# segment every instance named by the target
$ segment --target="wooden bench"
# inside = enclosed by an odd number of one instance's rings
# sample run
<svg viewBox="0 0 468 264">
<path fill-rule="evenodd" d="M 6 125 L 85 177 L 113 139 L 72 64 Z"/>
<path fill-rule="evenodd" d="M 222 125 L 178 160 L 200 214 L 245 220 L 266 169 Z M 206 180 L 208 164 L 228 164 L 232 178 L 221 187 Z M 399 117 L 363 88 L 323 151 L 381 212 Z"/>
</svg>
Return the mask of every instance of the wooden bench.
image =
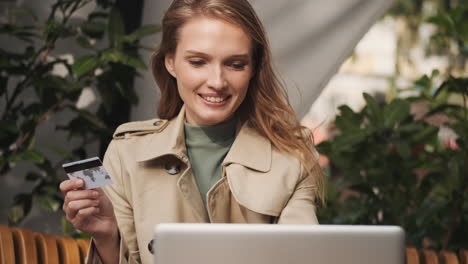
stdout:
<svg viewBox="0 0 468 264">
<path fill-rule="evenodd" d="M 19 264 L 52 264 L 56 263 L 67 264 L 77 264 L 84 263 L 87 251 L 90 241 L 86 239 L 75 239 L 67 237 L 54 236 L 49 234 L 34 232 L 27 229 L 15 228 L 11 228 L 5 225 L 0 225 L 0 264 L 10 264 L 14 263 Z M 457 253 L 448 251 L 437 252 L 425 249 L 421 250 L 415 248 L 409 247 L 406 250 L 406 264 L 468 264 L 468 250 L 461 250 Z"/>
<path fill-rule="evenodd" d="M 457 255 L 455 252 L 447 251 L 436 252 L 432 250 L 422 249 L 424 250 L 418 250 L 414 248 L 408 247 L 410 248 L 406 248 L 406 263 L 409 264 L 468 264 L 468 250 L 463 250 L 465 249 L 460 250 Z"/>
<path fill-rule="evenodd" d="M 51 264 L 55 263 L 66 264 L 77 264 L 84 263 L 89 244 L 89 240 L 83 239 L 75 239 L 67 237 L 54 236 L 49 234 L 33 232 L 27 229 L 15 228 L 11 228 L 5 225 L 0 225 L 0 264 Z"/>
</svg>

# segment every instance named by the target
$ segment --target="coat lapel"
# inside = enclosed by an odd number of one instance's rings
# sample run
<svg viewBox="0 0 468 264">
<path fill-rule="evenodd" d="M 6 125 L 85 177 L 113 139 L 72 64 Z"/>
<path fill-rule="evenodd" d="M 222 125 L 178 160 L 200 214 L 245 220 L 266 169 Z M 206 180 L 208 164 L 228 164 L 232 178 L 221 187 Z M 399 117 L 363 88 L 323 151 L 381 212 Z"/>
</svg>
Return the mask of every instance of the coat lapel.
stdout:
<svg viewBox="0 0 468 264">
<path fill-rule="evenodd" d="M 167 155 L 174 155 L 180 159 L 185 163 L 188 163 L 186 147 L 185 142 L 184 127 L 185 113 L 185 107 L 183 106 L 178 115 L 175 119 L 171 120 L 165 129 L 159 134 L 148 138 L 147 148 L 141 152 L 141 154 L 137 157 L 137 161 L 141 162 L 151 160 Z"/>
<path fill-rule="evenodd" d="M 223 162 L 223 166 L 226 166 L 230 164 L 238 164 L 260 172 L 266 172 L 270 170 L 271 164 L 272 147 L 270 141 L 261 135 L 247 124 L 247 122 L 242 125 L 242 126 L 228 154 Z"/>
</svg>

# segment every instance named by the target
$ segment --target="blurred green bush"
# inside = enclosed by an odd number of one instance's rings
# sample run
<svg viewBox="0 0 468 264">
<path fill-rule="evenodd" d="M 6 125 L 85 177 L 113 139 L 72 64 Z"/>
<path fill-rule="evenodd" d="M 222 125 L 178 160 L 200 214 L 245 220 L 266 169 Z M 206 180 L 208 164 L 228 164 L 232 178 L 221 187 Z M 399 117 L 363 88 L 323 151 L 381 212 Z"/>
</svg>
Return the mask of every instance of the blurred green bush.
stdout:
<svg viewBox="0 0 468 264">
<path fill-rule="evenodd" d="M 22 9 L 14 10 L 17 17 L 16 21 L 0 24 L 0 34 L 7 39 L 19 41 L 20 45 L 12 47 L 8 50 L 0 47 L 0 100 L 5 103 L 0 112 L 0 173 L 2 177 L 9 172 L 20 162 L 33 164 L 35 168 L 25 175 L 17 175 L 34 186 L 31 192 L 16 194 L 12 207 L 8 211 L 9 223 L 13 225 L 20 223 L 28 214 L 34 202 L 38 202 L 45 210 L 56 211 L 61 210 L 62 198 L 57 186 L 63 179 L 64 173 L 60 166 L 63 162 L 89 157 L 85 149 L 92 144 L 107 146 L 117 123 L 128 121 L 130 106 L 138 103 L 133 83 L 134 76 L 138 76 L 137 70 L 147 70 L 146 66 L 137 52 L 142 49 L 149 49 L 140 44 L 139 40 L 160 31 L 158 25 L 144 25 L 132 32 L 126 33 L 124 22 L 115 2 L 108 0 L 57 0 L 50 8 L 50 13 L 44 21 L 38 19 L 32 10 Z M 52 116 L 67 112 L 71 118 L 64 123 L 57 124 L 56 129 L 65 131 L 70 141 L 74 140 L 74 148 L 67 146 L 36 144 L 35 138 L 38 127 Z M 86 87 L 92 87 L 100 100 L 97 110 L 92 112 L 76 104 Z M 82 8 L 89 5 L 95 5 L 95 9 L 82 19 Z M 61 53 L 56 47 L 64 44 L 71 46 Z M 60 160 L 52 161 L 51 155 L 59 156 Z M 81 16 L 75 16 L 79 10 Z M 64 230 L 69 230 L 66 224 Z M 55 69 L 62 68 L 61 72 Z"/>
<path fill-rule="evenodd" d="M 419 18 L 420 23 L 432 23 L 435 27 L 429 46 L 436 47 L 439 53 L 450 57 L 451 64 L 444 75 L 435 69 L 431 76 L 424 75 L 409 88 L 396 90 L 395 97 L 380 103 L 369 94 L 364 94 L 365 106 L 361 111 L 355 112 L 345 105 L 339 107 L 340 112 L 333 124 L 337 136 L 318 145 L 319 152 L 329 157 L 331 165 L 327 186 L 328 195 L 327 206 L 319 210 L 319 220 L 325 224 L 359 224 L 400 225 L 404 227 L 407 233 L 407 244 L 422 248 L 449 249 L 468 248 L 468 76 L 464 69 L 468 55 L 468 3 L 456 2 L 452 6 L 442 1 L 430 1 L 443 4 L 435 15 L 428 18 Z M 423 1 L 400 1 L 392 11 L 392 15 L 407 18 L 415 27 L 414 20 L 420 13 L 416 12 L 418 3 L 422 6 Z M 437 86 L 437 79 L 444 80 Z M 408 93 L 412 96 L 402 96 Z"/>
</svg>

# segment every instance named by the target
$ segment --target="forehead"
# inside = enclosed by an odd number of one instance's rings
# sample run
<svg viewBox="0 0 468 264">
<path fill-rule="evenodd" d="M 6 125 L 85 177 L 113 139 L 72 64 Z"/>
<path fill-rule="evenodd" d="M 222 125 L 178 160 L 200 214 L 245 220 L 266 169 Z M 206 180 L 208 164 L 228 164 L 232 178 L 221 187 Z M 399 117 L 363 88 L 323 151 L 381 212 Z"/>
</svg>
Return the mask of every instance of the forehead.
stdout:
<svg viewBox="0 0 468 264">
<path fill-rule="evenodd" d="M 193 50 L 215 56 L 218 55 L 225 56 L 232 54 L 250 54 L 252 42 L 250 36 L 239 26 L 221 19 L 212 18 L 200 16 L 192 19 L 183 25 L 178 34 L 178 44 L 176 49 L 176 53 L 188 50 Z"/>
</svg>

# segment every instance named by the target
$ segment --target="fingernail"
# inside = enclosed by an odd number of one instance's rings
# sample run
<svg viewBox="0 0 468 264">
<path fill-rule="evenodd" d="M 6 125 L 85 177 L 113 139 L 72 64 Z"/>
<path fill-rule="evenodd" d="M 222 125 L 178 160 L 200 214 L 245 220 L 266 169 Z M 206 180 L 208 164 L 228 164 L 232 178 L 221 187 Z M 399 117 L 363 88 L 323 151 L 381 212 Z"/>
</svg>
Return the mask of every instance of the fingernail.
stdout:
<svg viewBox="0 0 468 264">
<path fill-rule="evenodd" d="M 93 197 L 98 197 L 99 193 L 97 191 L 93 191 L 92 193 Z"/>
</svg>

